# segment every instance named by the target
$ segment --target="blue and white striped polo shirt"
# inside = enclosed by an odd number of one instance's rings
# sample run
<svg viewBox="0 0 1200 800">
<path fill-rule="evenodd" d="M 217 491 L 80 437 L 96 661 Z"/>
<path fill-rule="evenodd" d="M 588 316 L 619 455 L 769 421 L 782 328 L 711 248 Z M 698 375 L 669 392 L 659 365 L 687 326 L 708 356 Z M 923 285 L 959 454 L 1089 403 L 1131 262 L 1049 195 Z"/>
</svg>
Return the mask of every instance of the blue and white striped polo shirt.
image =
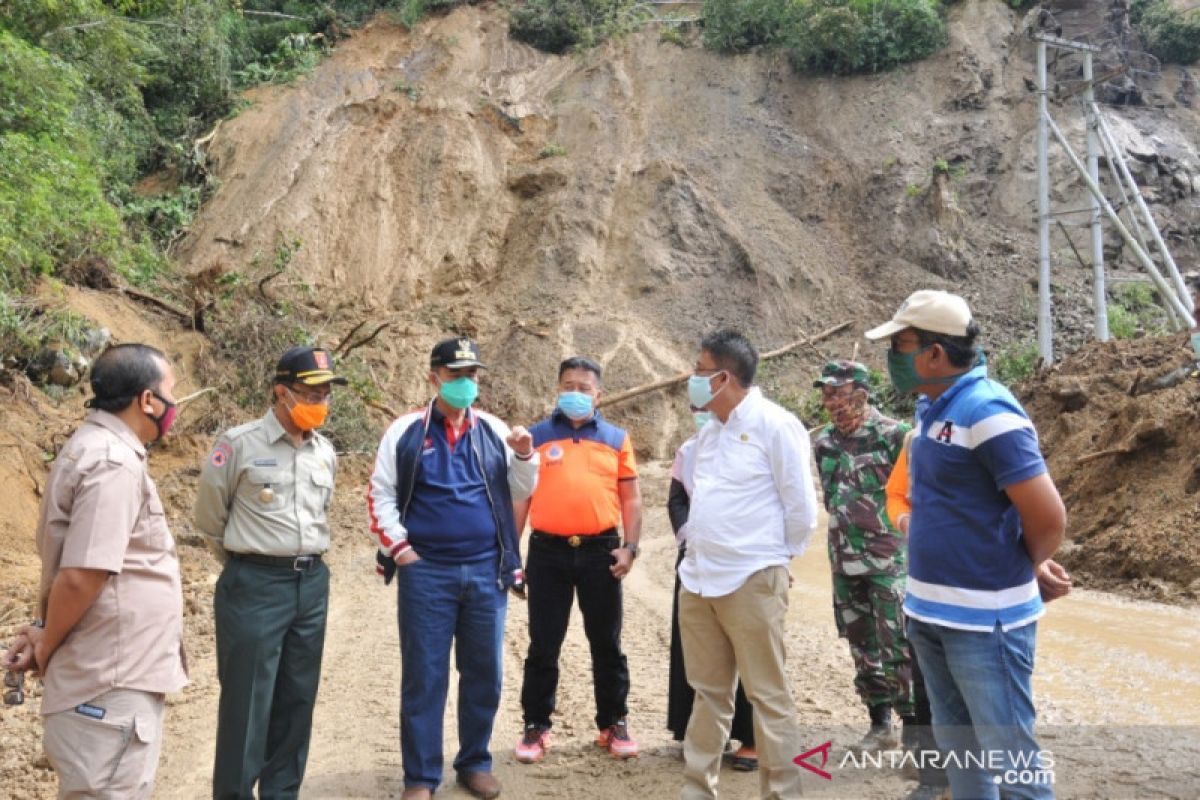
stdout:
<svg viewBox="0 0 1200 800">
<path fill-rule="evenodd" d="M 1031 560 L 1023 545 L 1022 526 L 1017 510 L 1003 490 L 1047 471 L 1032 422 L 1006 387 L 986 377 L 986 367 L 978 366 L 962 377 L 937 399 L 919 408 L 917 432 L 910 449 L 912 512 L 909 536 L 909 575 L 904 610 L 911 618 L 956 629 L 991 631 L 998 622 L 1004 631 L 1036 621 L 1044 611 Z"/>
</svg>

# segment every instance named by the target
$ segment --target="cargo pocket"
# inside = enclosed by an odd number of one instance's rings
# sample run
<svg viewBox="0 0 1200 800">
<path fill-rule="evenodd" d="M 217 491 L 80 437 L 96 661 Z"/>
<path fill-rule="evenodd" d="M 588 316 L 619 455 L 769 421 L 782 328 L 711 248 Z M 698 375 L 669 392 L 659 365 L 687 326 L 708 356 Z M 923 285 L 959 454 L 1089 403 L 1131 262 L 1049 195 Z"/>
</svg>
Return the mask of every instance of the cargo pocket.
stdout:
<svg viewBox="0 0 1200 800">
<path fill-rule="evenodd" d="M 63 794 L 77 793 L 86 794 L 111 789 L 113 777 L 117 774 L 120 764 L 133 736 L 133 721 L 113 722 L 90 717 L 72 709 L 50 715 L 45 720 L 44 745 L 47 756 L 58 775 Z"/>
</svg>

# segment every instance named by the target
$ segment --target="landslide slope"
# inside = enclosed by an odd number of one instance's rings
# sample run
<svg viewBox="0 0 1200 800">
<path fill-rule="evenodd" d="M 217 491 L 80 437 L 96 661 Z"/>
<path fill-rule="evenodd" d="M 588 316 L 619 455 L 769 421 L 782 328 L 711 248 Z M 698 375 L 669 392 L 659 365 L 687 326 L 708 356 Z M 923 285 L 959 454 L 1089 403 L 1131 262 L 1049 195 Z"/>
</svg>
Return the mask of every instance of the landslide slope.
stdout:
<svg viewBox="0 0 1200 800">
<path fill-rule="evenodd" d="M 799 388 L 824 354 L 849 354 L 861 330 L 918 286 L 957 288 L 968 296 L 996 341 L 1029 334 L 1033 312 L 1025 277 L 1032 274 L 1032 96 L 1024 86 L 1032 68 L 1019 17 L 995 0 L 968 0 L 950 9 L 951 45 L 932 59 L 884 75 L 846 79 L 797 77 L 779 55 L 726 56 L 660 42 L 652 29 L 574 56 L 550 56 L 510 40 L 499 7 L 467 7 L 422 23 L 410 33 L 380 18 L 298 85 L 257 91 L 249 108 L 221 127 L 208 152 L 221 186 L 178 251 L 189 271 L 232 270 L 253 276 L 280 241 L 303 241 L 288 268 L 315 290 L 309 301 L 322 308 L 331 341 L 363 318 L 397 323 L 363 352 L 394 409 L 424 399 L 423 365 L 430 342 L 451 331 L 480 337 L 492 366 L 484 402 L 515 419 L 528 420 L 548 407 L 557 360 L 571 353 L 589 353 L 609 368 L 608 388 L 623 388 L 687 368 L 698 335 L 720 323 L 742 327 L 768 348 L 849 318 L 852 331 L 802 355 L 780 380 Z M 613 411 L 634 430 L 642 452 L 667 456 L 682 436 L 683 404 L 677 394 L 659 393 Z M 1063 296 L 1085 302 L 1080 269 L 1062 275 Z M 1088 313 L 1068 301 L 1060 324 L 1069 334 Z M 935 175 L 938 162 L 953 167 L 949 175 Z"/>
</svg>

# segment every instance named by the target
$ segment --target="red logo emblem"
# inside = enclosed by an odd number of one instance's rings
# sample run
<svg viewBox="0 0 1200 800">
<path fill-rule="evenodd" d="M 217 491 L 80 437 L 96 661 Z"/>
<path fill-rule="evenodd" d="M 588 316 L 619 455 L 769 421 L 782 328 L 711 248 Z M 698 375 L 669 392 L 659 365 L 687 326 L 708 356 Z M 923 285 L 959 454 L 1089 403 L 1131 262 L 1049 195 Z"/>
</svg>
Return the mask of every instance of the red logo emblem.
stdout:
<svg viewBox="0 0 1200 800">
<path fill-rule="evenodd" d="M 314 355 L 316 363 L 318 369 L 330 369 L 328 354 L 324 351 L 317 350 L 319 351 L 314 351 Z"/>
<path fill-rule="evenodd" d="M 828 741 L 806 752 L 801 754 L 793 759 L 794 763 L 810 771 L 827 780 L 832 780 L 832 775 L 824 770 L 808 763 L 806 759 L 818 753 L 821 753 L 821 768 L 828 764 L 829 752 L 832 742 Z"/>
</svg>

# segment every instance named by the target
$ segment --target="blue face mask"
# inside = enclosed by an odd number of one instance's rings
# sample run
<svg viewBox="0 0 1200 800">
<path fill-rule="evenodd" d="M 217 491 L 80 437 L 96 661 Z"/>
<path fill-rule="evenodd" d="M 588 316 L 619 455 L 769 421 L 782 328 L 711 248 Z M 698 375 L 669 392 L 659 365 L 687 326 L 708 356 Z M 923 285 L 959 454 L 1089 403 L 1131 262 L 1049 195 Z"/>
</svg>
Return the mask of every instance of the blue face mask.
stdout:
<svg viewBox="0 0 1200 800">
<path fill-rule="evenodd" d="M 458 409 L 466 409 L 478 398 L 478 384 L 474 379 L 464 376 L 440 384 L 439 395 L 449 406 Z"/>
<path fill-rule="evenodd" d="M 593 414 L 593 397 L 587 394 L 575 391 L 562 392 L 558 395 L 557 406 L 570 420 L 579 421 L 588 419 Z"/>
<path fill-rule="evenodd" d="M 705 376 L 693 375 L 689 377 L 687 387 L 689 401 L 692 407 L 703 409 L 712 401 L 721 390 L 715 393 L 711 389 L 711 379 L 722 372 L 718 372 L 711 376 Z"/>
<path fill-rule="evenodd" d="M 692 414 L 696 427 L 698 430 L 702 428 L 711 421 L 713 416 L 712 412 L 704 411 L 694 411 Z"/>
</svg>

